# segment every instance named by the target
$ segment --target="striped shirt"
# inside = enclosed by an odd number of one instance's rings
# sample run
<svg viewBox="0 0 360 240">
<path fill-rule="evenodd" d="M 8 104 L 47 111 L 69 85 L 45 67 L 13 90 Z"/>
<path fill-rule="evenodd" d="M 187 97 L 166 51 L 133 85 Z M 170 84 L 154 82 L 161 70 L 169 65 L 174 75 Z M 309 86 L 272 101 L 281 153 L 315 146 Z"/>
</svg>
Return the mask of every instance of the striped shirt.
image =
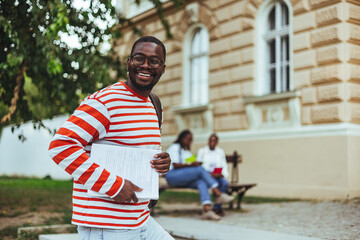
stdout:
<svg viewBox="0 0 360 240">
<path fill-rule="evenodd" d="M 157 115 L 154 107 L 149 98 L 144 98 L 136 93 L 121 81 L 97 92 L 84 99 L 81 104 L 57 132 L 49 145 L 49 152 L 55 163 L 62 168 L 74 178 L 73 197 L 73 209 L 72 224 L 95 227 L 122 229 L 137 228 L 147 221 L 150 215 L 148 207 L 149 200 L 139 199 L 139 203 L 117 203 L 111 198 L 118 194 L 123 187 L 124 179 L 108 171 L 91 160 L 91 147 L 92 143 L 110 144 L 122 146 L 128 146 L 138 148 L 161 149 L 161 139 Z M 88 189 L 108 195 L 109 198 L 94 197 L 87 194 Z"/>
</svg>

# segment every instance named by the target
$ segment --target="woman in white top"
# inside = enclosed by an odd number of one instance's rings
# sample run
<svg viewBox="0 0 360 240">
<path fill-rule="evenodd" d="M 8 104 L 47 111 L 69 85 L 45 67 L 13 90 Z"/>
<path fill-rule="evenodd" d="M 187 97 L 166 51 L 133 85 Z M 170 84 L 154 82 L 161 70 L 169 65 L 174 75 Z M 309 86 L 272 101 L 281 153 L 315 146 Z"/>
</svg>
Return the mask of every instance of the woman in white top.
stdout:
<svg viewBox="0 0 360 240">
<path fill-rule="evenodd" d="M 205 170 L 209 172 L 213 179 L 217 181 L 218 185 L 218 189 L 223 193 L 227 193 L 228 187 L 228 182 L 226 179 L 229 174 L 225 153 L 220 147 L 217 147 L 218 141 L 218 137 L 216 134 L 212 134 L 209 138 L 208 146 L 202 148 L 198 151 L 196 160 L 201 163 Z M 224 216 L 224 212 L 222 208 L 222 204 L 216 203 L 212 210 L 220 216 Z"/>
<path fill-rule="evenodd" d="M 194 159 L 193 155 L 190 151 L 190 146 L 192 142 L 192 133 L 188 130 L 184 130 L 179 135 L 177 139 L 167 150 L 170 156 L 172 163 L 170 170 L 165 176 L 169 185 L 198 189 L 203 207 L 203 211 L 202 218 L 205 219 L 219 220 L 221 218 L 211 210 L 211 198 L 208 189 L 211 188 L 216 197 L 216 203 L 224 203 L 232 201 L 233 197 L 223 193 L 219 190 L 217 181 L 202 167 L 200 162 L 194 161 L 187 161 L 187 159 Z"/>
</svg>

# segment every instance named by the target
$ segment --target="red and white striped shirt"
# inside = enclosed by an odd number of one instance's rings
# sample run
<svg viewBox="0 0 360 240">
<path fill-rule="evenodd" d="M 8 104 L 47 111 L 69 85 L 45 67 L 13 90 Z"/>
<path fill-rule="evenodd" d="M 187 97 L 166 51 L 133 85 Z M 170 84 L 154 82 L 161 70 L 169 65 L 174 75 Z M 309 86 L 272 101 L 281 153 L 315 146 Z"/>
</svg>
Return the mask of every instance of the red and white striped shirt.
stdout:
<svg viewBox="0 0 360 240">
<path fill-rule="evenodd" d="M 161 149 L 161 139 L 157 115 L 154 107 L 149 98 L 144 98 L 136 93 L 121 81 L 97 92 L 84 99 L 81 104 L 57 132 L 49 146 L 49 152 L 54 161 L 74 178 L 73 199 L 73 224 L 93 227 L 112 228 L 120 229 L 137 228 L 147 221 L 150 214 L 148 207 L 149 200 L 139 199 L 139 203 L 117 203 L 111 198 L 117 195 L 122 188 L 124 182 L 121 176 L 117 176 L 92 161 L 90 156 L 92 143 L 110 144 L 124 146 L 129 146 L 138 148 Z M 109 198 L 94 197 L 87 194 L 88 189 L 101 193 L 107 194 Z"/>
</svg>

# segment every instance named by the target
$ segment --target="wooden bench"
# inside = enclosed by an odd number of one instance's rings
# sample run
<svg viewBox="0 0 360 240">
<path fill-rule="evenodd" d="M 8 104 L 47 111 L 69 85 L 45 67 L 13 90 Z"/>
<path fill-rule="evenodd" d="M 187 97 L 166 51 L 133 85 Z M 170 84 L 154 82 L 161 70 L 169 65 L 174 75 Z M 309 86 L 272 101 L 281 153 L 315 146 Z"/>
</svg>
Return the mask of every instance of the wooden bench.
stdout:
<svg viewBox="0 0 360 240">
<path fill-rule="evenodd" d="M 257 185 L 256 183 L 246 183 L 248 184 L 239 183 L 239 174 L 238 167 L 239 165 L 242 161 L 242 156 L 238 155 L 236 151 L 231 155 L 226 155 L 226 161 L 231 164 L 230 165 L 229 171 L 230 169 L 230 178 L 228 190 L 228 194 L 231 194 L 236 193 L 237 195 L 237 209 L 241 209 L 241 202 L 247 191 L 248 190 Z M 232 209 L 233 207 L 233 202 L 229 202 L 229 208 Z"/>
<path fill-rule="evenodd" d="M 242 162 L 242 158 L 240 154 L 239 156 L 236 151 L 231 155 L 226 155 L 226 160 L 229 164 L 230 165 L 229 169 L 230 179 L 229 183 L 228 192 L 230 194 L 236 193 L 238 198 L 237 199 L 237 209 L 241 209 L 241 203 L 242 199 L 247 191 L 248 190 L 253 187 L 257 185 L 256 183 L 243 184 L 239 183 L 239 178 L 238 165 Z M 184 187 L 172 186 L 166 183 L 166 179 L 165 181 L 160 181 L 159 188 L 159 194 L 160 194 L 164 191 L 170 189 L 184 189 Z M 233 207 L 233 202 L 229 203 L 229 208 L 232 209 Z"/>
</svg>

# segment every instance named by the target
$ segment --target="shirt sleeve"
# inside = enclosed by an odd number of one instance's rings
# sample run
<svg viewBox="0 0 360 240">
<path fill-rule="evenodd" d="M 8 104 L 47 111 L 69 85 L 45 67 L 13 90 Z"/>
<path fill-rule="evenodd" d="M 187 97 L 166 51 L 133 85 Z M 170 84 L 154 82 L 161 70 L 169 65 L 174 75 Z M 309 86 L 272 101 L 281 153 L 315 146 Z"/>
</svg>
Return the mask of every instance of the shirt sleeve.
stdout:
<svg viewBox="0 0 360 240">
<path fill-rule="evenodd" d="M 172 144 L 167 150 L 167 151 L 170 156 L 172 164 L 173 163 L 181 163 L 180 156 L 180 145 L 178 144 Z"/>
<path fill-rule="evenodd" d="M 54 162 L 87 188 L 97 192 L 106 194 L 113 198 L 121 189 L 124 182 L 122 178 L 111 173 L 91 160 L 91 158 L 85 151 L 85 146 L 97 139 L 103 138 L 109 130 L 110 122 L 110 116 L 107 109 L 102 102 L 96 99 L 85 99 L 82 103 L 56 133 L 51 142 L 49 148 L 49 154 Z"/>
<path fill-rule="evenodd" d="M 197 155 L 197 161 L 202 162 L 202 166 L 206 171 L 210 172 L 210 165 L 208 159 L 208 157 L 206 157 L 206 153 L 209 151 L 206 151 L 206 146 L 204 147 L 199 149 Z"/>
<path fill-rule="evenodd" d="M 223 149 L 219 148 L 219 152 L 221 160 L 221 162 L 223 169 L 222 168 L 222 173 L 225 178 L 228 178 L 229 174 L 227 160 L 226 162 L 226 157 L 225 153 Z"/>
<path fill-rule="evenodd" d="M 203 163 L 204 161 L 204 152 L 203 148 L 200 148 L 197 153 L 196 156 L 196 161 L 201 162 Z"/>
</svg>

